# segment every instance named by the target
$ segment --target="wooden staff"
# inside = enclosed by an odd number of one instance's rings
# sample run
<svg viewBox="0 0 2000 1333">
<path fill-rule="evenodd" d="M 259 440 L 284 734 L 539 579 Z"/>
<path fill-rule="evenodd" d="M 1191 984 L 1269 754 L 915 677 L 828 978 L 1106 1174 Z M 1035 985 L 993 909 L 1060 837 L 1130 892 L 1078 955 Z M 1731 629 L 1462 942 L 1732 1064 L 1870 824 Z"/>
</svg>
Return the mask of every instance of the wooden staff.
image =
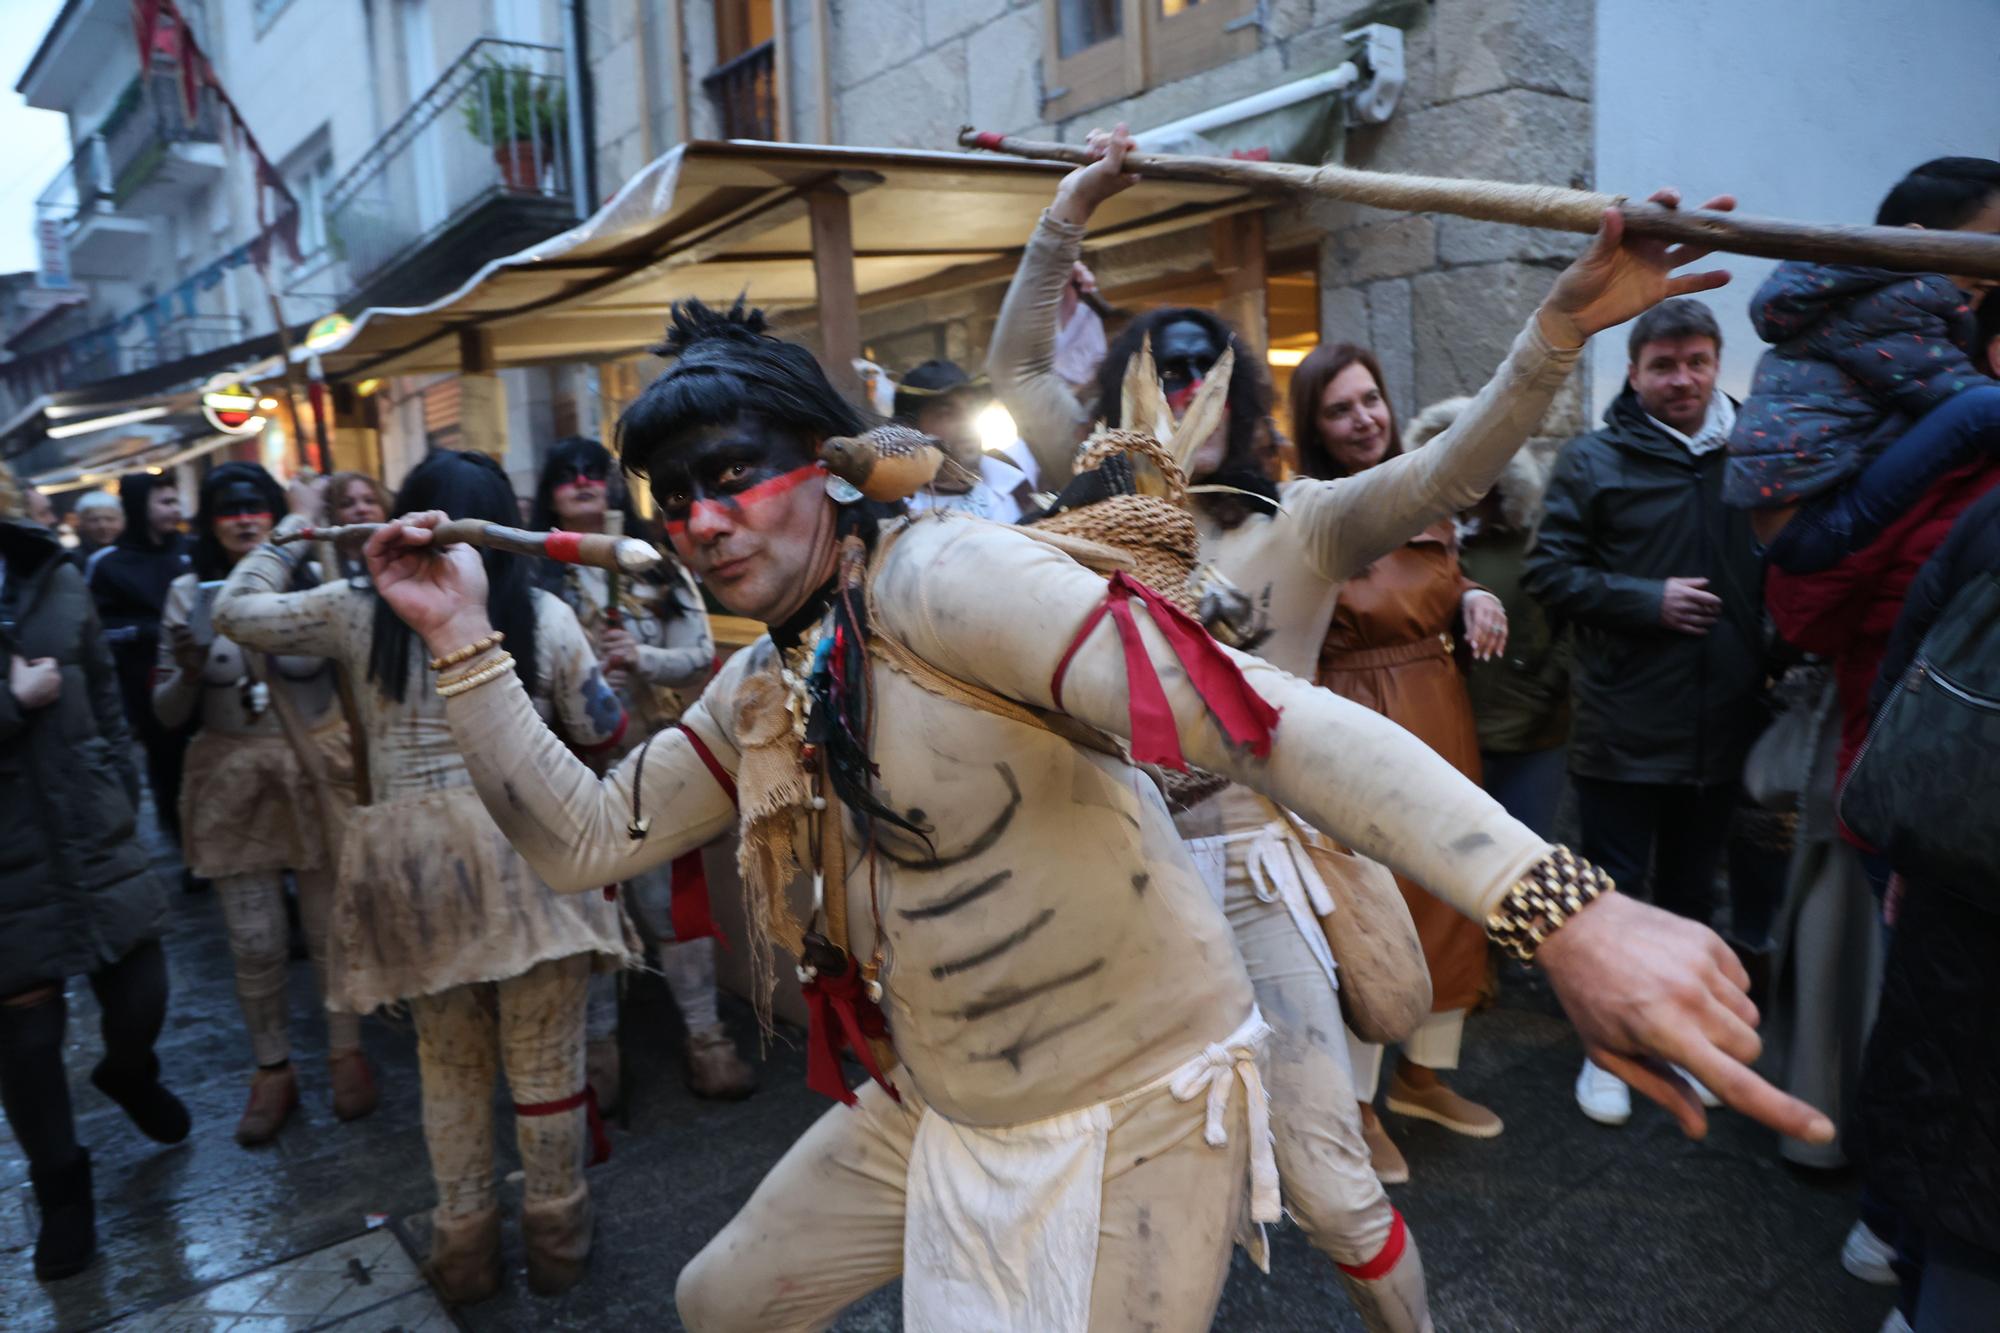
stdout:
<svg viewBox="0 0 2000 1333">
<path fill-rule="evenodd" d="M 644 572 L 660 564 L 659 552 L 644 540 L 606 535 L 560 532 L 533 532 L 479 520 L 449 520 L 434 529 L 436 545 L 460 544 L 629 573 Z M 273 540 L 280 544 L 298 541 L 330 541 L 337 544 L 363 542 L 387 524 L 365 523 L 322 528 L 312 527 L 276 536 Z"/>
<path fill-rule="evenodd" d="M 1396 211 L 1436 212 L 1542 229 L 1595 233 L 1605 207 L 1619 208 L 1629 233 L 1714 250 L 1775 259 L 1863 265 L 1912 272 L 1939 272 L 2000 279 L 2000 235 L 1866 225 L 1813 223 L 1632 202 L 1623 196 L 1560 187 L 1382 173 L 1334 165 L 1321 166 L 1131 152 L 1125 157 L 1126 170 L 1147 178 L 1232 186 L 1262 193 L 1338 199 Z M 1087 165 L 1092 159 L 1088 148 L 977 131 L 967 126 L 959 134 L 959 144 L 1027 158 Z"/>
</svg>

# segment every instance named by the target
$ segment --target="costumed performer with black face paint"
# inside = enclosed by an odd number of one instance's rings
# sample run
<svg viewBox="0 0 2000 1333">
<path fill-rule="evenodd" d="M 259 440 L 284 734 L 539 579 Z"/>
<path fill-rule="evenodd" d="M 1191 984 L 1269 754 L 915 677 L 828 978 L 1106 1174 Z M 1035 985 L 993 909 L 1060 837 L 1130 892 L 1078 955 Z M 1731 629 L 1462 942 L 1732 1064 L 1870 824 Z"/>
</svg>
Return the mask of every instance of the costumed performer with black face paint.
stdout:
<svg viewBox="0 0 2000 1333">
<path fill-rule="evenodd" d="M 1144 328 L 1168 403 L 1180 410 L 1212 374 L 1229 374 L 1227 418 L 1193 457 L 1190 480 L 1227 488 L 1196 497 L 1201 561 L 1221 573 L 1259 614 L 1249 639 L 1251 651 L 1289 673 L 1312 679 L 1343 581 L 1484 494 L 1537 425 L 1591 333 L 1631 318 L 1664 297 L 1720 285 L 1726 274 L 1669 275 L 1699 255 L 1639 242 L 1624 244 L 1612 219 L 1589 251 L 1567 269 L 1518 336 L 1506 359 L 1449 430 L 1422 450 L 1339 480 L 1294 479 L 1280 486 L 1260 433 L 1271 398 L 1254 353 L 1206 310 L 1168 309 L 1147 315 Z M 1246 782 L 1199 803 L 1176 819 L 1226 913 L 1273 1036 L 1266 1062 L 1285 1206 L 1317 1247 L 1335 1261 L 1355 1308 L 1373 1331 L 1429 1328 L 1426 1290 L 1418 1250 L 1372 1168 L 1359 1117 L 1336 979 L 1336 962 L 1350 969 L 1366 960 L 1335 960 L 1317 918 L 1328 910 L 1327 891 L 1276 793 Z M 1125 366 L 1141 339 L 1128 329 L 1100 372 L 1094 411 L 1053 370 L 1055 328 L 1063 292 L 1094 208 L 1133 181 L 1121 168 L 1132 141 L 1122 128 L 1089 135 L 1096 162 L 1068 174 L 1030 239 L 996 325 L 990 367 L 996 390 L 1039 459 L 1046 487 L 1065 487 L 1078 440 L 1094 418 L 1118 423 Z M 1698 1133 L 1700 1106 L 1654 1073 L 1646 1085 Z M 1729 1003 L 1747 1019 L 1739 967 L 1723 961 Z M 1338 853 L 1319 862 L 1357 879 L 1378 870 Z M 1415 874 L 1448 907 L 1467 912 L 1462 895 Z M 1687 945 L 1720 960 L 1722 944 L 1704 930 Z M 1755 1052 L 1755 1037 L 1745 1028 L 1730 1052 Z M 1351 781 L 1354 765 L 1336 762 L 1329 771 Z M 1579 1021 L 1587 1043 L 1601 1030 Z"/>
<path fill-rule="evenodd" d="M 649 476 L 677 554 L 728 609 L 769 625 L 769 638 L 734 656 L 683 718 L 599 779 L 547 729 L 490 637 L 484 568 L 472 549 L 430 546 L 440 514 L 408 515 L 370 539 L 367 558 L 381 595 L 437 654 L 472 650 L 478 686 L 454 691 L 444 709 L 480 794 L 499 825 L 551 884 L 583 895 L 739 827 L 755 960 L 777 939 L 803 951 L 810 1081 L 845 1101 L 836 1047 L 853 1049 L 873 1077 L 850 1106 L 833 1108 L 776 1164 L 740 1214 L 680 1274 L 680 1317 L 691 1329 L 814 1329 L 900 1272 L 911 1327 L 1196 1330 L 1210 1323 L 1240 1221 L 1274 1219 L 1279 1203 L 1257 1055 L 1267 1032 L 1226 922 L 1189 858 L 1155 782 L 1106 738 L 1244 782 L 1363 851 L 1422 879 L 1525 953 L 1536 952 L 1592 1045 L 1628 1058 L 1672 1059 L 1782 1129 L 1822 1137 L 1831 1127 L 1743 1067 L 1757 1049 L 1740 970 L 1712 934 L 1611 893 L 1393 723 L 1212 641 L 1143 587 L 1096 574 L 1029 531 L 950 514 L 880 522 L 854 486 L 857 419 L 804 349 L 763 335 L 760 318 L 687 304 L 660 352 L 676 361 L 626 412 L 620 428 L 625 462 Z M 795 920 L 785 886 L 803 872 L 810 881 L 811 914 Z M 897 475 L 908 451 L 882 449 L 870 467 Z M 842 460 L 837 486 L 817 457 Z"/>
<path fill-rule="evenodd" d="M 474 652 L 426 661 L 411 631 L 373 589 L 347 580 L 288 592 L 307 544 L 271 542 L 239 561 L 215 603 L 219 630 L 248 647 L 330 658 L 350 674 L 373 798 L 348 821 L 331 917 L 329 1001 L 357 1013 L 407 1001 L 417 1034 L 425 1138 L 438 1193 L 426 1272 L 446 1300 L 461 1305 L 496 1292 L 502 1272 L 493 1136 L 494 1078 L 504 1068 L 525 1179 L 521 1223 L 530 1288 L 550 1294 L 581 1280 L 593 1240 L 593 1217 L 582 1154 L 609 1152 L 584 1080 L 585 989 L 593 969 L 629 965 L 637 942 L 618 904 L 601 892 L 563 896 L 551 891 L 512 848 L 475 796 L 444 719 L 440 692 L 463 687 Z M 541 735 L 556 743 L 539 718 L 557 715 L 566 737 L 581 747 L 608 745 L 626 722 L 572 613 L 557 598 L 533 586 L 525 558 L 490 550 L 481 569 L 493 590 L 488 652 L 502 642 Z M 405 478 L 399 500 L 459 517 L 512 525 L 519 513 L 505 472 L 484 454 L 443 450 L 432 453 Z M 276 538 L 312 527 L 324 503 L 318 488 L 294 483 Z"/>
</svg>

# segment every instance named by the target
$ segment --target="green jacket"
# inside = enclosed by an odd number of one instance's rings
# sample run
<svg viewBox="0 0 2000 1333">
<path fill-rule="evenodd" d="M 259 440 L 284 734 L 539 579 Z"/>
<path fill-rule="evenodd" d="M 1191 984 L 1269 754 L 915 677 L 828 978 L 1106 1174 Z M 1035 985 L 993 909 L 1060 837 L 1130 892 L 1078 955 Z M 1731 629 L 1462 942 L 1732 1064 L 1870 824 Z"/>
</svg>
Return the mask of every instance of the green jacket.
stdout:
<svg viewBox="0 0 2000 1333">
<path fill-rule="evenodd" d="M 1562 746 L 1569 737 L 1571 640 L 1566 628 L 1553 624 L 1540 605 L 1522 586 L 1524 559 L 1532 538 L 1531 533 L 1495 528 L 1465 538 L 1459 551 L 1463 573 L 1502 600 L 1509 623 L 1506 653 L 1494 660 L 1470 662 L 1467 679 L 1482 752 L 1510 754 L 1537 752 Z"/>
</svg>

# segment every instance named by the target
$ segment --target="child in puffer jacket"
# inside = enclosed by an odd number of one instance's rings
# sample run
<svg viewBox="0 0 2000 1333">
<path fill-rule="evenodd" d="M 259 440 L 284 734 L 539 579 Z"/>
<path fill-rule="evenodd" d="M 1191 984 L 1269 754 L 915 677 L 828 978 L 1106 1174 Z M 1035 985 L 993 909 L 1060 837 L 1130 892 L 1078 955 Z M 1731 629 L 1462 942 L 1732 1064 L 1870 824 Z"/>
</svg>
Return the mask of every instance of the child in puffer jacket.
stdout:
<svg viewBox="0 0 2000 1333">
<path fill-rule="evenodd" d="M 1974 335 L 1974 306 L 1995 283 L 1989 279 L 1788 261 L 1767 280 L 1750 303 L 1753 323 L 1771 347 L 1763 356 L 1731 437 L 1724 502 L 1759 512 L 1752 518 L 1774 567 L 1796 576 L 1824 570 L 1867 545 L 1944 475 L 1984 454 L 2000 459 L 2000 384 L 1981 371 Z M 1877 224 L 2000 233 L 2000 161 L 1955 156 L 1924 163 L 1897 185 L 1878 210 Z"/>
</svg>

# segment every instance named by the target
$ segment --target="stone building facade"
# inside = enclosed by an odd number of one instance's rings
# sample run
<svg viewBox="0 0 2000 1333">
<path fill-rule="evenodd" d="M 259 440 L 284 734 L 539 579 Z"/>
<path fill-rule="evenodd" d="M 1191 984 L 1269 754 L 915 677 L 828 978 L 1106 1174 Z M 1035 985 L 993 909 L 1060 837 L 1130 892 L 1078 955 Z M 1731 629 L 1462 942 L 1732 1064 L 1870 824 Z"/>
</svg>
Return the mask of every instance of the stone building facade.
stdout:
<svg viewBox="0 0 2000 1333">
<path fill-rule="evenodd" d="M 1187 12 L 1233 0 L 1142 0 L 1078 5 L 1052 0 L 770 0 L 779 92 L 771 137 L 797 141 L 948 150 L 962 125 L 1075 143 L 1092 127 L 1124 121 L 1139 133 L 1339 66 L 1354 50 L 1346 34 L 1371 21 L 1404 30 L 1407 85 L 1389 122 L 1347 130 L 1343 161 L 1381 170 L 1590 186 L 1594 0 L 1235 0 L 1240 13 L 1195 51 L 1145 52 L 1100 86 L 1113 97 L 1056 82 L 1061 61 L 1049 33 L 1067 11 L 1121 12 L 1126 40 L 1165 11 Z M 1365 342 L 1381 357 L 1391 398 L 1406 415 L 1435 399 L 1476 389 L 1581 238 L 1330 202 L 1269 210 L 1263 222 L 1275 283 L 1280 272 L 1311 289 L 1320 339 Z M 687 130 L 693 137 L 723 137 L 722 114 L 710 87 L 725 4 L 592 0 L 600 189 L 607 191 Z M 879 361 L 894 367 L 942 354 L 971 364 L 982 356 L 1002 291 L 998 287 L 866 313 L 862 334 Z M 1197 289 L 1216 261 L 1208 231 L 1198 230 L 1088 254 L 1107 293 L 1143 305 Z M 1583 427 L 1582 376 L 1576 379 L 1543 428 L 1553 438 Z"/>
</svg>

